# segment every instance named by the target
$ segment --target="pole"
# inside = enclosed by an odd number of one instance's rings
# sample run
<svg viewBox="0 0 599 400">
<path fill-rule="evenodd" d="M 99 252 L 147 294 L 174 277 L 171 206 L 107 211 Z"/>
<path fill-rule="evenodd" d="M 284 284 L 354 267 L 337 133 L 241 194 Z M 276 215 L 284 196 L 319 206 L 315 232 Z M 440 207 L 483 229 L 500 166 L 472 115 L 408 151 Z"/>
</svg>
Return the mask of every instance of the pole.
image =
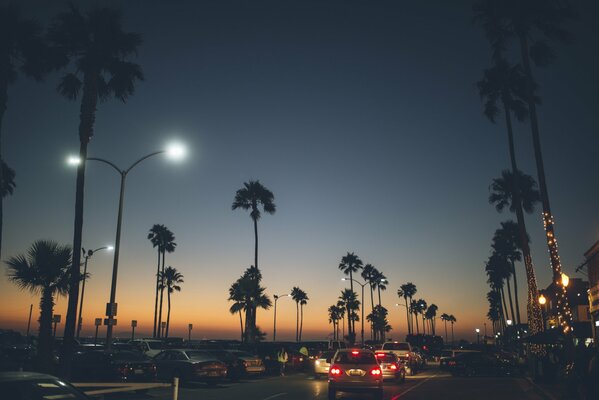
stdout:
<svg viewBox="0 0 599 400">
<path fill-rule="evenodd" d="M 363 348 L 364 346 L 364 300 L 364 289 L 365 283 L 363 286 L 361 283 L 362 294 L 361 292 L 362 296 L 361 319 L 362 317 L 361 324 L 361 342 Z"/>
<path fill-rule="evenodd" d="M 99 327 L 97 324 L 95 327 L 95 328 L 94 347 L 97 343 L 98 331 Z"/>
<path fill-rule="evenodd" d="M 119 202 L 117 221 L 117 228 L 115 244 L 115 249 L 113 266 L 110 299 L 109 315 L 107 315 L 108 319 L 106 342 L 106 351 L 110 351 L 113 331 L 113 320 L 115 308 L 115 302 L 117 279 L 119 258 L 121 231 L 122 223 L 123 205 L 125 186 L 126 171 L 121 171 L 121 180 Z"/>
<path fill-rule="evenodd" d="M 276 321 L 277 303 L 279 297 L 278 295 L 274 295 L 274 314 L 273 333 L 273 342 L 277 341 L 276 340 Z"/>
<path fill-rule="evenodd" d="M 84 269 L 82 287 L 80 303 L 79 311 L 78 316 L 78 323 L 77 328 L 76 337 L 78 340 L 80 336 L 80 332 L 82 328 L 82 311 L 84 294 L 85 290 L 86 277 L 88 261 L 90 255 L 88 254 L 85 255 Z"/>
<path fill-rule="evenodd" d="M 30 306 L 28 322 L 26 334 L 26 338 L 27 337 L 29 336 L 31 321 L 32 316 L 32 312 L 33 304 L 30 305 Z"/>
</svg>

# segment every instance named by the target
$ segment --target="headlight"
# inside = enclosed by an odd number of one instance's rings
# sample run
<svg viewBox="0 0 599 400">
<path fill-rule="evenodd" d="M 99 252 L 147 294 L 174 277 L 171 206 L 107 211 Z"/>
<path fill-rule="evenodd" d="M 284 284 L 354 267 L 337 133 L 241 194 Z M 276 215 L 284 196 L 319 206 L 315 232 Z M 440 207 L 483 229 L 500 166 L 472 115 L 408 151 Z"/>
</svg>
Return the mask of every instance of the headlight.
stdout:
<svg viewBox="0 0 599 400">
<path fill-rule="evenodd" d="M 318 360 L 316 360 L 315 363 L 315 365 L 320 365 L 320 361 Z"/>
</svg>

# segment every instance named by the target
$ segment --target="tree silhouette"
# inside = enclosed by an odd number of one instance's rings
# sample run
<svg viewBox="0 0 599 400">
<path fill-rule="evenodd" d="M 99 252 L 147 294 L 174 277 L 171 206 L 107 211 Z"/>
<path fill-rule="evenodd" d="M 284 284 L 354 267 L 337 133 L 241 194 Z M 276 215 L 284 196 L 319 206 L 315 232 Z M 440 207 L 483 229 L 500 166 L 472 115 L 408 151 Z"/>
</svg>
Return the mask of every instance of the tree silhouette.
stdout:
<svg viewBox="0 0 599 400">
<path fill-rule="evenodd" d="M 161 283 L 161 278 L 160 280 L 161 273 L 164 273 L 165 263 L 165 253 L 168 252 L 170 253 L 174 251 L 177 245 L 174 241 L 175 239 L 174 234 L 164 225 L 158 224 L 154 224 L 147 235 L 148 240 L 151 242 L 153 247 L 157 248 L 157 268 L 156 277 L 155 300 L 154 314 L 153 337 L 160 337 L 158 319 L 158 302 Z"/>
<path fill-rule="evenodd" d="M 363 264 L 361 259 L 356 255 L 353 252 L 351 253 L 348 252 L 345 256 L 343 256 L 339 265 L 338 268 L 343 271 L 345 275 L 349 275 L 350 284 L 350 288 L 353 293 L 353 273 L 354 273 L 363 268 Z"/>
<path fill-rule="evenodd" d="M 360 302 L 357 298 L 357 294 L 350 289 L 345 289 L 341 292 L 341 296 L 339 298 L 341 306 L 345 307 L 347 317 L 348 335 L 347 334 L 349 341 L 351 344 L 355 343 L 355 321 L 360 319 L 359 318 L 356 311 L 360 308 Z"/>
<path fill-rule="evenodd" d="M 244 183 L 244 187 L 238 190 L 237 190 L 234 201 L 232 205 L 232 211 L 240 208 L 244 210 L 250 210 L 250 216 L 254 224 L 255 245 L 254 266 L 258 268 L 258 234 L 257 221 L 261 218 L 260 205 L 263 211 L 271 215 L 276 212 L 276 207 L 274 203 L 274 194 L 260 183 L 259 180 L 251 181 Z"/>
<path fill-rule="evenodd" d="M 443 313 L 440 317 L 440 319 L 444 322 L 445 334 L 445 344 L 447 344 L 447 322 L 451 321 L 450 320 L 449 315 L 445 313 Z"/>
<path fill-rule="evenodd" d="M 9 258 L 6 262 L 8 269 L 8 279 L 23 290 L 27 290 L 34 294 L 41 294 L 40 305 L 39 331 L 37 353 L 37 361 L 39 370 L 48 373 L 52 373 L 52 340 L 52 323 L 54 300 L 54 295 L 67 295 L 70 283 L 69 268 L 71 261 L 71 250 L 69 246 L 62 246 L 52 241 L 38 240 L 28 249 L 26 254 L 22 254 Z"/>
<path fill-rule="evenodd" d="M 243 322 L 242 313 L 245 309 L 244 297 L 241 286 L 239 281 L 235 281 L 229 289 L 229 296 L 228 300 L 234 302 L 231 306 L 229 310 L 231 314 L 239 313 L 241 337 L 241 342 L 244 343 L 244 329 Z"/>
<path fill-rule="evenodd" d="M 83 209 L 85 173 L 88 145 L 92 137 L 98 101 L 102 101 L 115 98 L 125 102 L 134 92 L 136 81 L 143 80 L 143 76 L 140 66 L 126 60 L 130 56 L 135 55 L 142 41 L 140 34 L 124 32 L 122 25 L 120 11 L 110 8 L 94 7 L 87 13 L 82 13 L 74 4 L 70 4 L 69 9 L 55 17 L 49 29 L 47 37 L 61 61 L 61 67 L 71 67 L 71 71 L 63 76 L 58 86 L 58 92 L 68 99 L 76 100 L 81 93 L 80 120 L 78 133 L 80 144 L 79 156 L 80 162 L 77 168 L 73 250 L 73 258 L 71 268 L 71 280 L 67 314 L 65 322 L 63 350 L 61 360 L 62 373 L 67 378 L 70 374 L 70 365 L 74 349 L 74 339 L 78 298 L 78 287 L 83 225 Z"/>
<path fill-rule="evenodd" d="M 171 294 L 177 291 L 181 291 L 181 287 L 178 285 L 184 282 L 183 275 L 178 272 L 176 268 L 169 266 L 161 274 L 160 280 L 163 286 L 167 291 L 167 316 L 165 338 L 169 337 L 170 320 L 171 306 Z"/>
<path fill-rule="evenodd" d="M 0 199 L 0 258 L 2 245 L 3 209 L 3 200 L 5 196 L 5 188 L 11 195 L 14 188 L 14 172 L 6 166 L 3 156 L 2 139 L 2 125 L 8 102 L 8 87 L 16 82 L 19 73 L 37 80 L 41 80 L 48 66 L 45 62 L 46 48 L 42 35 L 42 28 L 39 23 L 33 20 L 23 18 L 17 4 L 0 5 L 0 61 L 0 109 L 0 188 L 2 192 Z M 8 174 L 11 170 L 13 173 L 12 178 Z"/>
<path fill-rule="evenodd" d="M 244 342 L 249 343 L 253 343 L 262 337 L 262 333 L 260 332 L 255 324 L 256 319 L 255 317 L 258 308 L 269 309 L 272 305 L 271 301 L 265 293 L 265 288 L 260 285 L 262 279 L 262 275 L 256 267 L 251 266 L 245 270 L 243 274 L 235 283 L 236 285 L 231 287 L 229 294 L 229 300 L 238 303 L 234 309 L 244 310 L 246 314 L 244 333 Z M 235 290 L 232 293 L 231 289 Z"/>
<path fill-rule="evenodd" d="M 416 286 L 413 283 L 409 282 L 408 283 L 400 285 L 400 289 L 398 289 L 397 293 L 400 298 L 404 298 L 405 303 L 406 307 L 406 313 L 408 330 L 408 334 L 412 334 L 413 332 L 411 320 L 410 305 L 413 296 L 416 294 L 417 290 Z M 409 298 L 410 302 L 407 302 Z"/>
</svg>

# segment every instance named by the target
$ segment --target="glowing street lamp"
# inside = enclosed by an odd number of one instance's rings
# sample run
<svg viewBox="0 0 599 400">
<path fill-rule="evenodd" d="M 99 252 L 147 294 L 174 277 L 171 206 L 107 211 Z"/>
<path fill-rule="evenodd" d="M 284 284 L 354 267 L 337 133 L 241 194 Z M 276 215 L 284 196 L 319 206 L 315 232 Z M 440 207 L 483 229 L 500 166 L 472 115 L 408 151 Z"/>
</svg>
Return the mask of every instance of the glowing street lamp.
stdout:
<svg viewBox="0 0 599 400">
<path fill-rule="evenodd" d="M 476 328 L 475 331 L 477 335 L 477 345 L 481 344 L 480 343 L 480 329 L 478 328 Z"/>
<path fill-rule="evenodd" d="M 113 326 L 115 323 L 114 317 L 117 312 L 117 305 L 115 301 L 119 259 L 123 206 L 126 178 L 129 172 L 140 163 L 147 159 L 160 154 L 166 154 L 169 159 L 178 160 L 184 157 L 186 152 L 184 147 L 179 143 L 173 143 L 167 146 L 165 150 L 155 151 L 140 158 L 134 162 L 126 169 L 122 169 L 110 161 L 100 158 L 92 157 L 88 157 L 86 161 L 97 161 L 108 165 L 118 172 L 121 178 L 116 236 L 110 296 L 110 300 L 106 308 L 107 319 L 106 351 L 110 351 L 112 338 Z M 68 163 L 72 165 L 77 165 L 80 161 L 77 157 L 69 157 Z"/>
<path fill-rule="evenodd" d="M 538 299 L 540 305 L 544 306 L 545 305 L 547 301 L 544 295 L 542 294 L 541 294 Z"/>
</svg>

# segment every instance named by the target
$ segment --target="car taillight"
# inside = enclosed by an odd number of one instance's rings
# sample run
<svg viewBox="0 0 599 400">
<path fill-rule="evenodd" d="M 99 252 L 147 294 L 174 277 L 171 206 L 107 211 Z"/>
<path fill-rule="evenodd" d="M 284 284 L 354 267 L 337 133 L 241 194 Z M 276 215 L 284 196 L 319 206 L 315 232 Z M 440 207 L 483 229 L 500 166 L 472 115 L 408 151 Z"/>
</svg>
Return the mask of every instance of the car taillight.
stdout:
<svg viewBox="0 0 599 400">
<path fill-rule="evenodd" d="M 342 370 L 337 366 L 332 366 L 329 371 L 330 375 L 337 376 L 341 375 L 342 374 Z"/>
<path fill-rule="evenodd" d="M 456 365 L 456 361 L 449 361 L 448 364 L 450 366 L 454 366 Z"/>
<path fill-rule="evenodd" d="M 398 368 L 396 364 L 391 364 L 390 367 L 391 370 L 397 370 L 397 368 Z"/>
<path fill-rule="evenodd" d="M 375 356 L 378 357 L 384 357 L 385 355 L 385 353 L 375 353 Z"/>
<path fill-rule="evenodd" d="M 355 350 L 350 353 L 353 355 L 358 355 L 359 353 L 360 352 Z"/>
<path fill-rule="evenodd" d="M 374 368 L 370 371 L 370 373 L 371 375 L 376 376 L 380 376 L 382 372 L 380 368 L 376 367 Z"/>
</svg>

